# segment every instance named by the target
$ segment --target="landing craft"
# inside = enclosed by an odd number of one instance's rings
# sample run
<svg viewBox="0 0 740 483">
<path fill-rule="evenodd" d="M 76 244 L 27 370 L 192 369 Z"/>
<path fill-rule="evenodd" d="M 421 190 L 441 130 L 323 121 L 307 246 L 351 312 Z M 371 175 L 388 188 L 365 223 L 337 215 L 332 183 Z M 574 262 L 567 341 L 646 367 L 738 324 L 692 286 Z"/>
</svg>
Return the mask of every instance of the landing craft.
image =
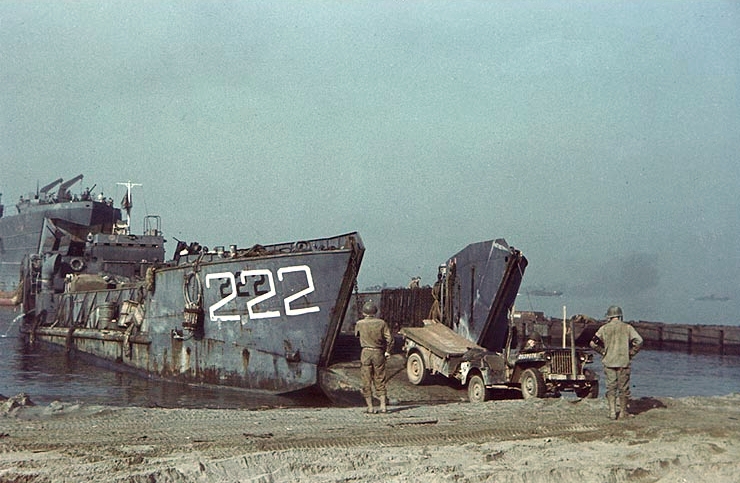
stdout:
<svg viewBox="0 0 740 483">
<path fill-rule="evenodd" d="M 424 320 L 422 327 L 408 326 L 401 329 L 400 333 L 404 338 L 404 348 L 408 380 L 411 384 L 420 385 L 428 381 L 430 376 L 439 374 L 467 387 L 469 402 L 480 403 L 490 398 L 491 390 L 519 388 L 524 399 L 559 395 L 561 391 L 572 391 L 580 398 L 596 398 L 598 394 L 598 377 L 594 371 L 585 367 L 593 361 L 591 351 L 576 347 L 572 325 L 570 347 L 547 347 L 534 329 L 525 334 L 525 325 L 515 323 L 513 312 L 514 298 L 527 264 L 526 258 L 518 251 L 509 247 L 503 239 L 498 239 L 491 248 L 487 242 L 470 245 L 447 262 L 438 286 L 440 296 L 436 298 L 437 309 L 432 311 L 433 320 Z M 501 254 L 496 259 L 490 255 L 497 252 Z M 542 290 L 548 297 L 554 292 Z"/>
<path fill-rule="evenodd" d="M 237 244 L 209 249 L 197 243 L 178 242 L 172 260 L 166 260 L 159 216 L 148 215 L 141 235 L 130 232 L 131 187 L 139 185 L 128 182 L 124 206 L 126 218 L 109 202 L 93 202 L 88 192 L 78 202 L 40 201 L 19 205 L 19 215 L 0 220 L 0 234 L 19 233 L 22 227 L 28 236 L 13 238 L 15 277 L 24 315 L 20 333 L 30 346 L 39 341 L 83 353 L 115 367 L 120 366 L 139 373 L 187 383 L 201 383 L 285 393 L 316 387 L 319 367 L 327 365 L 355 284 L 365 247 L 359 235 L 353 232 L 339 236 L 241 248 Z M 12 280 L 12 273 L 0 273 Z"/>
</svg>

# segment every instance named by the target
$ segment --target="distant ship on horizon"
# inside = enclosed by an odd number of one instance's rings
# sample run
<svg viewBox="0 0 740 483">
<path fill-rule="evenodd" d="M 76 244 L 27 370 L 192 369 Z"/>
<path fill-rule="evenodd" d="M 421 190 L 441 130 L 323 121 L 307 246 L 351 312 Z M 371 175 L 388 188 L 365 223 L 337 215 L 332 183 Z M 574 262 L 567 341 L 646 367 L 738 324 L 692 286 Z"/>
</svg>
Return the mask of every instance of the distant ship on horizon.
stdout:
<svg viewBox="0 0 740 483">
<path fill-rule="evenodd" d="M 525 290 L 526 295 L 541 297 L 559 297 L 563 295 L 563 292 L 558 290 L 535 289 L 533 290 Z"/>
<path fill-rule="evenodd" d="M 724 296 L 718 296 L 714 294 L 708 294 L 710 295 L 706 295 L 694 298 L 693 300 L 698 301 L 726 301 L 730 300 L 730 297 Z"/>
</svg>

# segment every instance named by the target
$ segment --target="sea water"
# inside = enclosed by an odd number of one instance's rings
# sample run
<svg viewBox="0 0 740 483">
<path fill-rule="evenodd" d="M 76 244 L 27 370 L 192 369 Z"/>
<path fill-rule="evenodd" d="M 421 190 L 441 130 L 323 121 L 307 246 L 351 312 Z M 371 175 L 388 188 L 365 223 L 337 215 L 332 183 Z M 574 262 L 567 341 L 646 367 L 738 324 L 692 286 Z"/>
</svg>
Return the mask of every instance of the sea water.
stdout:
<svg viewBox="0 0 740 483">
<path fill-rule="evenodd" d="M 121 371 L 103 367 L 73 353 L 68 355 L 63 348 L 47 344 L 36 344 L 31 348 L 21 340 L 19 332 L 18 314 L 7 308 L 0 308 L 0 395 L 10 397 L 22 393 L 27 394 L 34 403 L 44 405 L 54 401 L 123 406 L 182 408 L 250 408 L 311 406 L 329 404 L 324 398 L 296 400 L 292 398 L 277 396 L 266 392 L 199 385 L 181 384 L 148 377 L 128 371 Z"/>
<path fill-rule="evenodd" d="M 68 356 L 63 349 L 42 344 L 28 348 L 19 337 L 17 314 L 12 309 L 0 308 L 0 394 L 8 397 L 25 392 L 36 404 L 47 404 L 55 400 L 70 402 L 124 406 L 202 408 L 245 408 L 324 405 L 329 403 L 325 400 L 299 400 L 271 395 L 261 392 L 178 384 L 145 377 L 135 374 L 99 367 L 80 357 Z M 632 397 L 675 397 L 724 395 L 740 391 L 740 356 L 699 354 L 695 353 L 643 350 L 634 359 L 632 365 Z M 597 354 L 592 367 L 601 377 L 601 396 L 604 392 L 601 359 Z"/>
</svg>

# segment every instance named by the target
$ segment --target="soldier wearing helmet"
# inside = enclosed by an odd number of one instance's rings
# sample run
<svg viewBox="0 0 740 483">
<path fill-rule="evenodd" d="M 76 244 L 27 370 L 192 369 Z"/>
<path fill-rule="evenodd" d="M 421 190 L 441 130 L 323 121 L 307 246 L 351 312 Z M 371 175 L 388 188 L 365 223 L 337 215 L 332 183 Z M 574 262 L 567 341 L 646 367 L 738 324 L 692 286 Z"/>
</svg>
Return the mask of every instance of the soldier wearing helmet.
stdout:
<svg viewBox="0 0 740 483">
<path fill-rule="evenodd" d="M 527 337 L 525 344 L 522 351 L 529 352 L 534 352 L 542 350 L 544 347 L 542 336 L 536 331 L 532 331 Z"/>
<path fill-rule="evenodd" d="M 630 392 L 629 388 L 631 372 L 630 365 L 632 357 L 640 350 L 643 340 L 637 331 L 630 325 L 624 322 L 622 309 L 618 306 L 610 306 L 605 315 L 607 323 L 600 327 L 591 341 L 590 346 L 602 355 L 602 359 L 607 387 L 606 396 L 609 406 L 609 416 L 612 419 L 628 417 L 628 407 Z M 619 411 L 617 411 L 617 397 L 619 401 Z"/>
<path fill-rule="evenodd" d="M 362 348 L 361 357 L 362 393 L 366 401 L 368 413 L 376 413 L 373 404 L 373 393 L 372 388 L 374 384 L 376 396 L 380 399 L 380 412 L 386 412 L 387 395 L 386 384 L 386 359 L 390 356 L 393 346 L 393 337 L 386 321 L 376 317 L 378 309 L 374 302 L 368 300 L 363 306 L 362 311 L 364 318 L 356 322 L 355 331 L 360 340 L 360 344 Z"/>
</svg>

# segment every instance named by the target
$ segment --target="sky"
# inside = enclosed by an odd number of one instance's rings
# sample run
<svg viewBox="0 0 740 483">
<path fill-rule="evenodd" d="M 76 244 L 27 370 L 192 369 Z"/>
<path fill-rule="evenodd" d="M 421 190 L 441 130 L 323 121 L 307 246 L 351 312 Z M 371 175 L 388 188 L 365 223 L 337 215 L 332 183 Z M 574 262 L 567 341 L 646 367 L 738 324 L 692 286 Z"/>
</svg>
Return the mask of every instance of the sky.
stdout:
<svg viewBox="0 0 740 483">
<path fill-rule="evenodd" d="M 236 244 L 242 247 L 359 232 L 366 246 L 358 286 L 406 286 L 413 275 L 431 285 L 437 266 L 472 242 L 503 238 L 529 259 L 516 309 L 544 311 L 550 317 L 580 313 L 600 318 L 611 303 L 622 306 L 627 320 L 740 325 L 740 4 L 733 1 L 361 1 L 67 1 L 1 0 L 0 5 L 0 189 L 7 212 L 19 197 L 60 177 L 86 176 L 76 188 L 93 187 L 118 201 L 124 194 L 117 182 L 134 181 L 134 227 L 147 214 L 160 214 L 170 253 L 177 238 L 210 246 Z M 538 289 L 562 291 L 561 297 L 536 297 L 526 292 Z M 730 300 L 709 302 L 694 299 L 712 294 Z"/>
</svg>

